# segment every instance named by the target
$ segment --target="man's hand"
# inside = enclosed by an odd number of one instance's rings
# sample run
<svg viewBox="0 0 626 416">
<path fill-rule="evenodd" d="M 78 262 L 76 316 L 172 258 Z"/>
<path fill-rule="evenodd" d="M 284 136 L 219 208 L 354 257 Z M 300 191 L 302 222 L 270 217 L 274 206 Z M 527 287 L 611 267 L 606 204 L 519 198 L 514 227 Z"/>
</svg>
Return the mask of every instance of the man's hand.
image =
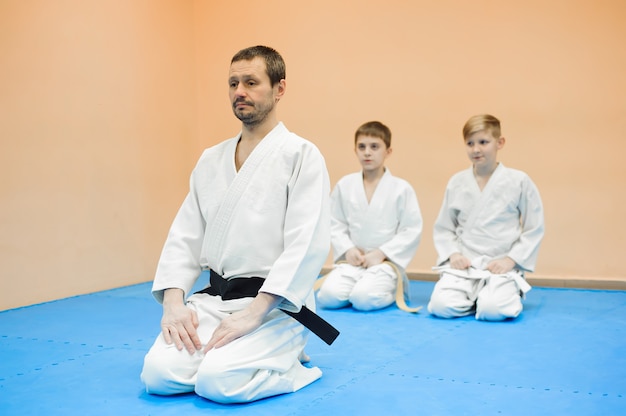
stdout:
<svg viewBox="0 0 626 416">
<path fill-rule="evenodd" d="M 178 350 L 186 349 L 191 355 L 201 349 L 202 345 L 196 330 L 199 324 L 196 312 L 184 305 L 183 291 L 180 289 L 165 289 L 163 303 L 163 314 L 161 322 L 161 328 L 166 343 L 169 344 L 173 342 Z"/>
<path fill-rule="evenodd" d="M 345 257 L 347 262 L 351 265 L 357 267 L 363 266 L 364 264 L 365 258 L 362 253 L 358 248 L 354 247 L 352 247 L 346 252 Z"/>
<path fill-rule="evenodd" d="M 234 313 L 221 321 L 203 350 L 204 354 L 213 348 L 219 348 L 229 343 L 234 340 L 250 333 L 257 329 L 262 323 L 264 317 L 282 301 L 282 297 L 263 292 L 259 292 L 249 306 L 242 310 Z"/>
<path fill-rule="evenodd" d="M 504 257 L 504 258 L 493 260 L 487 265 L 487 270 L 494 274 L 505 274 L 511 271 L 515 266 L 515 261 L 509 257 Z"/>
<path fill-rule="evenodd" d="M 379 249 L 375 249 L 370 251 L 364 255 L 363 267 L 369 268 L 373 266 L 378 265 L 384 262 L 387 256 Z"/>
<path fill-rule="evenodd" d="M 466 257 L 459 253 L 454 253 L 449 257 L 450 266 L 455 269 L 461 270 L 468 269 L 471 265 L 471 261 Z"/>
</svg>

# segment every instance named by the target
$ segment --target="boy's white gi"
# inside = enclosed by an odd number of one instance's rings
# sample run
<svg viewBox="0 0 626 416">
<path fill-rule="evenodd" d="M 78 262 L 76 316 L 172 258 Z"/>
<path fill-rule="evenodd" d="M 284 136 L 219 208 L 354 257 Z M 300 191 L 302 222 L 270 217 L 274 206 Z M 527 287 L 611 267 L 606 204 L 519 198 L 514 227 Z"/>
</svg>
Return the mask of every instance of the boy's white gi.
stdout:
<svg viewBox="0 0 626 416">
<path fill-rule="evenodd" d="M 362 172 L 353 173 L 345 176 L 338 181 L 331 196 L 331 240 L 335 263 L 344 260 L 346 251 L 354 246 L 365 252 L 378 248 L 385 254 L 388 260 L 394 263 L 401 272 L 407 298 L 409 285 L 405 270 L 415 254 L 421 238 L 422 218 L 417 198 L 413 189 L 407 181 L 394 176 L 386 169 L 368 203 L 364 187 Z M 336 308 L 350 304 L 357 309 L 364 310 L 378 309 L 389 305 L 394 302 L 397 276 L 395 271 L 389 264 L 380 264 L 369 268 L 357 267 L 342 262 L 334 265 L 333 269 L 326 277 L 317 295 L 319 307 Z"/>
<path fill-rule="evenodd" d="M 431 313 L 441 317 L 465 316 L 476 311 L 476 319 L 499 320 L 518 316 L 522 309 L 520 294 L 530 290 L 530 286 L 523 280 L 523 271 L 534 271 L 540 244 L 544 234 L 544 220 L 542 203 L 537 187 L 523 171 L 507 168 L 500 162 L 483 190 L 479 188 L 471 167 L 454 175 L 448 183 L 443 203 L 434 227 L 434 242 L 438 255 L 437 270 L 441 271 L 441 276 L 434 289 L 428 308 Z M 517 263 L 515 269 L 505 275 L 493 275 L 485 270 L 489 261 L 509 256 Z M 467 271 L 455 270 L 446 265 L 452 253 L 460 253 L 471 260 L 473 266 Z"/>
</svg>

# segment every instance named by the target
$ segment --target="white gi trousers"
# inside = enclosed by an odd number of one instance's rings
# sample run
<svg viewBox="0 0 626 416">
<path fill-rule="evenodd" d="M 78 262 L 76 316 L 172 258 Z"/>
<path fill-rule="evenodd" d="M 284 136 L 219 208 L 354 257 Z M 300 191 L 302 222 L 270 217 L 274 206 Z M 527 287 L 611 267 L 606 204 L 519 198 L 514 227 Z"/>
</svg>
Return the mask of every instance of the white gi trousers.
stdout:
<svg viewBox="0 0 626 416">
<path fill-rule="evenodd" d="M 428 307 L 429 313 L 442 318 L 449 318 L 465 316 L 474 313 L 477 320 L 498 321 L 516 317 L 522 312 L 521 291 L 515 279 L 511 277 L 510 273 L 520 273 L 515 271 L 511 272 L 507 275 L 491 275 L 485 278 L 471 278 L 458 276 L 444 271 L 435 286 Z M 524 279 L 520 276 L 515 278 Z"/>
<path fill-rule="evenodd" d="M 379 309 L 389 306 L 394 302 L 398 276 L 390 265 L 384 263 L 367 268 L 355 266 L 345 263 L 334 264 L 333 270 L 328 273 L 317 295 L 317 303 L 319 307 L 330 309 L 344 307 L 351 304 L 355 309 L 365 311 Z"/>
<path fill-rule="evenodd" d="M 268 314 L 258 329 L 220 348 L 210 350 L 205 355 L 198 351 L 191 356 L 187 350 L 178 351 L 174 344 L 167 345 L 161 332 L 145 357 L 141 378 L 148 393 L 168 395 L 195 391 L 200 396 L 219 403 L 235 403 L 248 402 L 280 394 L 294 392 L 320 378 L 323 373 L 316 367 L 309 368 L 302 365 L 299 358 L 306 344 L 309 331 L 298 322 L 280 310 L 276 309 Z M 232 313 L 242 309 L 251 302 L 251 298 L 247 298 L 224 301 L 220 297 L 206 294 L 196 294 L 189 297 L 187 306 L 196 311 L 199 321 L 198 334 L 203 344 L 208 342 L 212 334 L 221 321 Z"/>
</svg>

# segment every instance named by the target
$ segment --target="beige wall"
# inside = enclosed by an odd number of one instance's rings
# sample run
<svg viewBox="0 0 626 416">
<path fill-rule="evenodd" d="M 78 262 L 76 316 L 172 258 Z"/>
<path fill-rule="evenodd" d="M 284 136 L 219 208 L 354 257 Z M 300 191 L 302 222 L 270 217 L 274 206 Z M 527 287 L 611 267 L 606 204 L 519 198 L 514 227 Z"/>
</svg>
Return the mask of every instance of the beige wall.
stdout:
<svg viewBox="0 0 626 416">
<path fill-rule="evenodd" d="M 0 0 L 0 193 L 2 202 L 0 206 L 0 309 L 110 288 L 150 279 L 170 221 L 184 195 L 195 134 L 195 95 L 192 3 L 178 1 Z"/>
<path fill-rule="evenodd" d="M 228 106 L 226 80 L 229 59 L 239 48 L 260 43 L 275 46 L 287 60 L 288 93 L 280 105 L 280 115 L 290 129 L 315 142 L 325 154 L 333 184 L 343 175 L 359 168 L 352 151 L 352 131 L 365 120 L 379 119 L 392 127 L 394 153 L 388 164 L 393 173 L 410 181 L 418 194 L 425 222 L 424 237 L 410 271 L 428 271 L 436 256 L 432 243 L 432 227 L 449 175 L 468 166 L 459 132 L 465 120 L 474 113 L 489 112 L 501 118 L 507 143 L 500 156 L 504 164 L 527 171 L 540 188 L 546 211 L 546 234 L 536 274 L 546 276 L 599 278 L 626 277 L 621 254 L 626 233 L 624 217 L 626 164 L 621 161 L 626 150 L 626 56 L 622 43 L 626 36 L 626 4 L 622 0 L 498 2 L 486 1 L 321 1 L 307 3 L 279 0 L 243 4 L 224 1 L 140 0 L 0 0 L 0 138 L 1 142 L 0 273 L 4 289 L 0 295 L 0 309 L 150 280 L 169 224 L 186 190 L 188 175 L 202 149 L 235 134 L 239 127 Z"/>
</svg>

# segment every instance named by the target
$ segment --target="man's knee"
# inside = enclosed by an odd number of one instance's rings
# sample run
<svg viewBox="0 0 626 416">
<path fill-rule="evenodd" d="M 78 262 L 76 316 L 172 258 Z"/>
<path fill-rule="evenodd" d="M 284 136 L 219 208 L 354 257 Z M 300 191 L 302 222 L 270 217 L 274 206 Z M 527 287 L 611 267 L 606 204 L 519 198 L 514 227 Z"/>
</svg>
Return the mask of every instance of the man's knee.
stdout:
<svg viewBox="0 0 626 416">
<path fill-rule="evenodd" d="M 195 388 L 195 392 L 200 396 L 218 403 L 238 403 L 247 402 L 253 400 L 253 392 L 250 391 L 250 385 L 254 374 L 248 371 L 228 370 L 219 366 L 211 366 L 203 365 L 198 373 Z M 258 370 L 262 372 L 267 370 Z"/>
<path fill-rule="evenodd" d="M 147 392 L 152 394 L 167 395 L 184 393 L 193 391 L 196 369 L 202 359 L 202 355 L 199 351 L 193 356 L 188 354 L 186 350 L 180 351 L 173 346 L 166 346 L 157 339 L 157 341 L 145 356 L 143 369 L 140 377 L 146 388 Z"/>
<path fill-rule="evenodd" d="M 153 394 L 165 394 L 163 391 L 163 380 L 164 380 L 162 368 L 158 367 L 156 360 L 151 359 L 151 355 L 147 354 L 144 359 L 144 363 L 142 371 L 140 376 L 141 380 L 144 384 L 147 392 Z"/>
<path fill-rule="evenodd" d="M 169 368 L 165 365 L 163 361 L 158 359 L 159 358 L 149 352 L 145 357 L 144 364 L 140 377 L 146 388 L 146 392 L 151 394 L 166 395 L 175 394 L 178 392 L 172 381 L 173 377 Z"/>
</svg>

